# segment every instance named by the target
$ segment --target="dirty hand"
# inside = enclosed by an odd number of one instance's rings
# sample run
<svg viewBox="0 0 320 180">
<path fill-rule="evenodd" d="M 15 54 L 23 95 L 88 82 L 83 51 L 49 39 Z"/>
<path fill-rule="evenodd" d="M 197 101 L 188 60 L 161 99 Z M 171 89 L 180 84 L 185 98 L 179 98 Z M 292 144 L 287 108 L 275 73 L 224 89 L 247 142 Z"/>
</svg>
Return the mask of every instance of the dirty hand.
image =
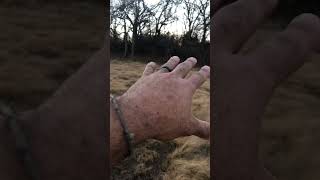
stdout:
<svg viewBox="0 0 320 180">
<path fill-rule="evenodd" d="M 215 68 L 215 111 L 216 109 L 214 164 L 216 179 L 223 179 L 232 177 L 235 179 L 266 179 L 252 174 L 263 172 L 259 159 L 258 150 L 258 135 L 260 127 L 262 115 L 274 88 L 282 81 L 304 64 L 307 55 L 320 48 L 320 19 L 314 15 L 310 14 L 305 14 L 300 16 L 293 20 L 287 28 L 251 51 L 245 53 L 241 51 L 242 46 L 256 30 L 261 23 L 277 4 L 277 0 L 239 0 L 219 10 L 213 17 L 213 32 L 214 37 L 213 42 L 213 65 Z"/>
<path fill-rule="evenodd" d="M 191 70 L 197 61 L 195 58 L 189 58 L 184 62 L 179 64 L 179 57 L 173 57 L 163 66 L 166 66 L 173 71 L 168 73 L 168 70 L 164 68 L 157 69 L 157 65 L 152 62 L 147 64 L 142 76 L 128 91 L 118 98 L 124 117 L 127 122 L 129 131 L 133 132 L 135 135 L 135 142 L 138 142 L 148 138 L 154 138 L 160 140 L 170 140 L 181 136 L 196 135 L 203 138 L 209 138 L 210 134 L 210 125 L 208 122 L 202 121 L 194 117 L 191 111 L 192 97 L 196 90 L 203 84 L 210 74 L 210 68 L 207 66 L 202 67 L 199 72 L 192 74 L 190 77 L 186 78 L 186 76 Z"/>
</svg>

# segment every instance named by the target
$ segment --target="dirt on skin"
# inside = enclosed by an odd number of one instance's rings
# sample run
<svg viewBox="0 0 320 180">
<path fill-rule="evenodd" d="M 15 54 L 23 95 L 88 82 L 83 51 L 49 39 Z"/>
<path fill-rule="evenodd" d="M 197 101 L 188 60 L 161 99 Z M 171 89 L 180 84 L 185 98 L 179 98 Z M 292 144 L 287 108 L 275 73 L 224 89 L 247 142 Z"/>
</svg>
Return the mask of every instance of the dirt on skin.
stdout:
<svg viewBox="0 0 320 180">
<path fill-rule="evenodd" d="M 210 179 L 210 173 L 209 160 L 210 154 L 208 141 L 193 136 L 187 137 L 179 138 L 169 142 L 163 142 L 155 140 L 149 140 L 137 146 L 134 153 L 112 169 L 112 179 L 117 180 L 124 179 L 128 180 L 135 179 L 166 179 L 170 180 L 173 179 L 188 179 L 206 180 Z M 136 82 L 143 72 L 145 64 L 126 59 L 115 59 L 111 61 L 110 72 L 111 72 L 110 77 L 111 93 L 120 95 L 126 91 L 132 84 Z M 208 79 L 195 94 L 193 98 L 193 105 L 192 109 L 195 116 L 201 119 L 208 120 L 209 114 L 209 107 L 210 101 L 209 97 L 210 85 Z M 150 61 L 157 61 L 157 59 L 152 59 L 151 57 Z M 193 71 L 199 70 L 198 68 Z"/>
</svg>

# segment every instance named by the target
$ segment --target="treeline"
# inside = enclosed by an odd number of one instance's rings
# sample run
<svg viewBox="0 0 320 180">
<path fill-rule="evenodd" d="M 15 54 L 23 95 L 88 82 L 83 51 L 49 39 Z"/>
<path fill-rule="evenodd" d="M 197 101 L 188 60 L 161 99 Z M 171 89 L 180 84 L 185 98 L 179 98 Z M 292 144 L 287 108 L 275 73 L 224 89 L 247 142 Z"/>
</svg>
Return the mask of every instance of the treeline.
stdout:
<svg viewBox="0 0 320 180">
<path fill-rule="evenodd" d="M 201 43 L 198 38 L 187 35 L 179 36 L 167 34 L 162 34 L 159 36 L 155 36 L 143 35 L 139 36 L 136 43 L 135 56 L 143 56 L 158 57 L 159 62 L 157 63 L 162 63 L 166 60 L 172 56 L 179 56 L 183 60 L 187 58 L 192 56 L 198 58 L 198 65 L 200 66 L 209 64 L 210 44 L 207 40 L 205 43 Z M 114 56 L 127 57 L 132 57 L 129 56 L 132 44 L 129 40 L 128 45 L 128 53 L 124 55 L 125 49 L 125 42 L 119 37 L 111 36 L 111 51 Z M 141 58 L 141 62 L 148 59 Z"/>
<path fill-rule="evenodd" d="M 162 57 L 157 59 L 165 60 L 171 56 L 176 55 L 184 59 L 191 56 L 195 57 L 199 60 L 199 65 L 209 64 L 209 51 L 210 47 L 209 40 L 210 6 L 210 0 L 160 0 L 155 4 L 149 4 L 144 0 L 113 0 L 111 4 L 111 22 L 110 27 L 111 51 L 113 55 L 132 58 L 136 56 L 155 57 Z M 177 21 L 183 22 L 184 33 L 178 35 L 166 30 L 165 27 Z M 178 6 L 180 11 L 183 11 L 183 16 L 179 17 L 177 15 Z"/>
</svg>

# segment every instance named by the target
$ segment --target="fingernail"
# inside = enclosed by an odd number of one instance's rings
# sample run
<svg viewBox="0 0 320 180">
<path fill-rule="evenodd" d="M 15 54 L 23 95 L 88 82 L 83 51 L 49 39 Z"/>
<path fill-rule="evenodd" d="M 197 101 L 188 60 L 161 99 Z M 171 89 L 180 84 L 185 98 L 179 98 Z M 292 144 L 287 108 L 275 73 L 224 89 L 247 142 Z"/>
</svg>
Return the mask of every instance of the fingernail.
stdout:
<svg viewBox="0 0 320 180">
<path fill-rule="evenodd" d="M 150 62 L 149 65 L 155 67 L 153 66 L 157 66 L 158 65 L 154 62 Z"/>
<path fill-rule="evenodd" d="M 192 61 L 193 63 L 197 63 L 197 59 L 193 57 L 190 57 L 188 60 Z"/>
<path fill-rule="evenodd" d="M 203 66 L 202 69 L 206 70 L 210 70 L 210 67 L 206 65 L 207 66 Z"/>
<path fill-rule="evenodd" d="M 180 60 L 181 59 L 177 56 L 173 56 L 172 58 L 171 56 L 171 60 L 176 61 L 174 62 L 179 62 Z"/>
</svg>

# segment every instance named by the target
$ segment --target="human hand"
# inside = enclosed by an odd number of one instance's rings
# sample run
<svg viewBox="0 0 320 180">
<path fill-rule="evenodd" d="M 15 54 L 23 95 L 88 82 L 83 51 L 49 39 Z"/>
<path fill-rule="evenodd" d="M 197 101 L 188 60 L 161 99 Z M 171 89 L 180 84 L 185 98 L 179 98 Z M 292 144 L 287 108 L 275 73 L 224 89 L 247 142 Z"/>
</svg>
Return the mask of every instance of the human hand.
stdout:
<svg viewBox="0 0 320 180">
<path fill-rule="evenodd" d="M 304 14 L 294 19 L 286 29 L 262 45 L 255 48 L 254 50 L 244 53 L 240 51 L 242 46 L 256 30 L 258 25 L 268 16 L 277 3 L 277 0 L 239 0 L 234 3 L 222 9 L 216 13 L 212 19 L 213 31 L 213 65 L 215 68 L 215 99 L 214 106 L 216 114 L 215 131 L 214 168 L 216 179 L 224 179 L 231 176 L 235 179 L 263 179 L 258 172 L 261 172 L 262 165 L 260 164 L 258 152 L 258 134 L 260 129 L 261 117 L 275 87 L 282 81 L 304 64 L 307 55 L 320 48 L 320 22 L 319 18 L 311 14 Z"/>
<path fill-rule="evenodd" d="M 169 67 L 173 72 L 168 72 L 163 68 L 157 71 L 157 65 L 152 62 L 147 65 L 141 78 L 121 96 L 118 99 L 120 105 L 125 119 L 128 125 L 128 129 L 135 134 L 135 143 L 148 138 L 154 138 L 160 140 L 170 140 L 181 136 L 196 135 L 203 138 L 209 138 L 210 134 L 210 123 L 198 119 L 193 116 L 191 111 L 192 97 L 196 90 L 203 84 L 210 74 L 210 68 L 207 66 L 202 67 L 199 72 L 193 74 L 187 78 L 185 77 L 191 70 L 197 61 L 195 58 L 189 58 L 184 62 L 179 64 L 179 57 L 172 57 L 164 66 Z"/>
</svg>

